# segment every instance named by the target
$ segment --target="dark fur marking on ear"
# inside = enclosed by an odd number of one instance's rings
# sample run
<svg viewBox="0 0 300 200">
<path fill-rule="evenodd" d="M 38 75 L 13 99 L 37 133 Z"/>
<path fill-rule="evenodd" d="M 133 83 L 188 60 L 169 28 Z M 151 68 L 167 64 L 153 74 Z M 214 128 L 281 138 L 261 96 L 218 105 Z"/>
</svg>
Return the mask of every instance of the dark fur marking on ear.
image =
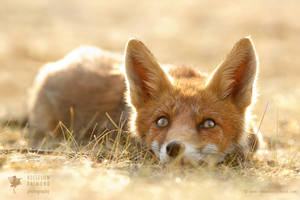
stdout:
<svg viewBox="0 0 300 200">
<path fill-rule="evenodd" d="M 142 63 L 138 61 L 135 59 L 133 59 L 133 64 L 135 67 L 135 69 L 138 74 L 140 78 L 138 81 L 143 93 L 145 97 L 149 97 L 151 96 L 150 91 L 152 88 L 145 82 L 149 82 L 149 78 L 148 78 L 146 69 L 143 67 Z"/>
</svg>

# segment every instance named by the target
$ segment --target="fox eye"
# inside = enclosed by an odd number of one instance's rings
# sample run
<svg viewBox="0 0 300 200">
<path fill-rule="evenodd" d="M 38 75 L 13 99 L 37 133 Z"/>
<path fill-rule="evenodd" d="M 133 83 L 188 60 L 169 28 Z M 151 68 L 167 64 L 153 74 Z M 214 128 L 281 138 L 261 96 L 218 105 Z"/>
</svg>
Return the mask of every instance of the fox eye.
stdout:
<svg viewBox="0 0 300 200">
<path fill-rule="evenodd" d="M 200 123 L 200 128 L 206 129 L 213 128 L 214 128 L 216 124 L 214 120 L 210 119 L 208 119 L 204 120 L 204 121 Z"/>
<path fill-rule="evenodd" d="M 159 117 L 156 122 L 156 125 L 160 128 L 164 128 L 168 126 L 169 122 L 169 121 L 166 117 L 162 116 L 163 117 Z"/>
</svg>

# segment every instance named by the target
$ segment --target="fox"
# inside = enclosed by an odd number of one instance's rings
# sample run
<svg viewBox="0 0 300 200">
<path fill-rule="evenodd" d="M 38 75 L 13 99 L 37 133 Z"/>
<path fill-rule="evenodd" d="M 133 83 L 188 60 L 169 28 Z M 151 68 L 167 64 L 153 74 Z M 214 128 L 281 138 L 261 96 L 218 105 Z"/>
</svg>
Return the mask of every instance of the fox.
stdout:
<svg viewBox="0 0 300 200">
<path fill-rule="evenodd" d="M 96 126 L 100 129 L 109 126 L 110 123 L 106 116 L 107 112 L 113 120 L 120 120 L 120 113 L 124 112 L 123 118 L 128 119 L 128 129 L 131 134 L 137 137 L 152 150 L 161 163 L 168 163 L 179 159 L 183 163 L 196 163 L 205 162 L 222 163 L 230 156 L 235 155 L 240 159 L 251 158 L 263 142 L 261 133 L 257 130 L 251 109 L 257 96 L 256 87 L 256 82 L 258 71 L 258 57 L 252 39 L 248 37 L 244 37 L 237 42 L 222 63 L 210 74 L 201 73 L 197 68 L 184 65 L 177 66 L 159 63 L 146 45 L 136 38 L 130 38 L 126 44 L 124 56 L 106 51 L 95 47 L 81 47 L 73 51 L 62 59 L 56 62 L 47 64 L 41 69 L 35 80 L 31 93 L 29 104 L 29 126 L 31 130 L 37 131 L 37 135 L 52 134 L 57 127 L 58 122 L 62 122 L 68 126 L 72 125 L 75 136 Z"/>
</svg>

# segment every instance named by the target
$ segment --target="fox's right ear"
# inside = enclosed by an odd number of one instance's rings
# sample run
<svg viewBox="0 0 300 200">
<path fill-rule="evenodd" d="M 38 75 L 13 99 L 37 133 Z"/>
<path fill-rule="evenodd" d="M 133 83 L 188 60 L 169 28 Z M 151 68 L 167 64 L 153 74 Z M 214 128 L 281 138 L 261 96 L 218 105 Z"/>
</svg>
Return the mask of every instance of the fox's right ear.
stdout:
<svg viewBox="0 0 300 200">
<path fill-rule="evenodd" d="M 127 44 L 125 52 L 125 74 L 127 85 L 128 101 L 135 107 L 137 108 L 141 106 L 150 99 L 158 98 L 160 93 L 169 88 L 170 82 L 166 74 L 157 62 L 152 54 L 144 44 L 140 41 L 136 39 L 130 39 Z"/>
</svg>

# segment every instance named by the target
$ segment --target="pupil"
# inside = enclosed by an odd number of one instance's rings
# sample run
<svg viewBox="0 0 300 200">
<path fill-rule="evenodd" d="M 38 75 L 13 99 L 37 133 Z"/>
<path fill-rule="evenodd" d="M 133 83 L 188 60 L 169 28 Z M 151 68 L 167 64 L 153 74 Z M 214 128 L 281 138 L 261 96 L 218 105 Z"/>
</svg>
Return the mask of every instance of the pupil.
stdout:
<svg viewBox="0 0 300 200">
<path fill-rule="evenodd" d="M 165 118 L 161 118 L 157 121 L 157 125 L 160 127 L 164 127 L 168 125 L 168 120 Z"/>
<path fill-rule="evenodd" d="M 207 126 L 209 127 L 211 127 L 215 124 L 211 121 L 207 121 Z"/>
<path fill-rule="evenodd" d="M 161 119 L 160 122 L 161 126 L 162 125 L 166 124 L 166 120 L 165 119 Z"/>
</svg>

